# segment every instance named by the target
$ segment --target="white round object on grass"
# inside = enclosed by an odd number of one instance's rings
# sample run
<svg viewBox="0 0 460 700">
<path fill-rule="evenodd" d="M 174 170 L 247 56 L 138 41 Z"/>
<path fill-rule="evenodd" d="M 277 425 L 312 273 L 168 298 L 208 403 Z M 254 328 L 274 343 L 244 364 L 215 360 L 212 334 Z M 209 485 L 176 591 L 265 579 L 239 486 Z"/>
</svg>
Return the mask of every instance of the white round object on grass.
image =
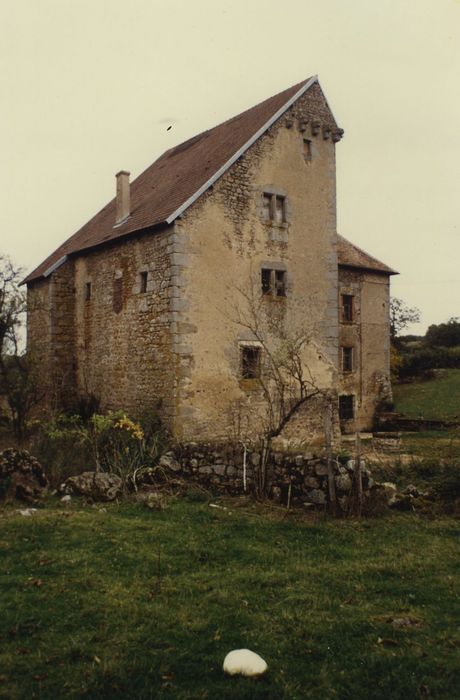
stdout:
<svg viewBox="0 0 460 700">
<path fill-rule="evenodd" d="M 240 674 L 244 676 L 259 676 L 266 672 L 268 667 L 264 659 L 254 652 L 247 649 L 240 649 L 231 651 L 227 654 L 224 660 L 223 667 L 224 672 L 230 675 Z"/>
</svg>

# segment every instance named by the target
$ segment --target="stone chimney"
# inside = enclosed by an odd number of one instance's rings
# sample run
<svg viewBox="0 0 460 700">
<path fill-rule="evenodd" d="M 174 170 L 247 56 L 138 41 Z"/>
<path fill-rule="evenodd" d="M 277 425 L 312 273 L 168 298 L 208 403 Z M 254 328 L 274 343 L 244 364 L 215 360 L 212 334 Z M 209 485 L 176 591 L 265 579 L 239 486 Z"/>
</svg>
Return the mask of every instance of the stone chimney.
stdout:
<svg viewBox="0 0 460 700">
<path fill-rule="evenodd" d="M 116 189 L 116 224 L 120 223 L 129 217 L 130 213 L 130 185 L 129 181 L 130 173 L 123 170 L 116 174 L 116 182 L 117 180 Z"/>
</svg>

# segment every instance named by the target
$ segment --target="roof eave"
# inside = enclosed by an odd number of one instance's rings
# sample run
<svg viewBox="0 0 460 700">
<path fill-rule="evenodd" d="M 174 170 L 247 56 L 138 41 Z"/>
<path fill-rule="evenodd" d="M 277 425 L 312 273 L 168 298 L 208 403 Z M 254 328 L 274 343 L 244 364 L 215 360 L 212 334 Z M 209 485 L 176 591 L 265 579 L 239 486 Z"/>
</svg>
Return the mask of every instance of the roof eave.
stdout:
<svg viewBox="0 0 460 700">
<path fill-rule="evenodd" d="M 347 263 L 343 263 L 339 262 L 337 267 L 361 271 L 383 275 L 390 276 L 399 275 L 400 273 L 394 270 L 390 269 L 385 270 L 383 269 L 373 268 L 369 266 L 359 265 Z"/>
</svg>

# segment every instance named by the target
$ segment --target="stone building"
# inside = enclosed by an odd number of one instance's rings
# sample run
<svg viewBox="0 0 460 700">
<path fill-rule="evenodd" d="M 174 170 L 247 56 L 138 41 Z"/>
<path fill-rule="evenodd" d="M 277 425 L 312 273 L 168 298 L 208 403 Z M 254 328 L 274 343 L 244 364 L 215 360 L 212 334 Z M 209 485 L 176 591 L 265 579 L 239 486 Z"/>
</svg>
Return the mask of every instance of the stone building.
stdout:
<svg viewBox="0 0 460 700">
<path fill-rule="evenodd" d="M 344 431 L 371 429 L 377 404 L 389 395 L 389 276 L 395 272 L 337 234 L 335 146 L 344 134 L 335 121 L 316 76 L 276 95 L 220 125 L 168 150 L 130 184 L 127 171 L 118 172 L 116 197 L 26 278 L 32 302 L 28 322 L 28 344 L 41 362 L 50 400 L 64 401 L 76 393 L 95 395 L 103 408 L 123 408 L 136 417 L 161 404 L 162 419 L 176 438 L 185 442 L 252 436 L 267 409 L 262 386 L 265 347 L 254 328 L 241 321 L 253 300 L 269 325 L 289 338 L 305 333 L 309 336 L 301 357 L 314 388 L 334 401 Z M 302 441 L 321 428 L 319 401 L 307 402 L 285 429 L 286 437 Z"/>
</svg>

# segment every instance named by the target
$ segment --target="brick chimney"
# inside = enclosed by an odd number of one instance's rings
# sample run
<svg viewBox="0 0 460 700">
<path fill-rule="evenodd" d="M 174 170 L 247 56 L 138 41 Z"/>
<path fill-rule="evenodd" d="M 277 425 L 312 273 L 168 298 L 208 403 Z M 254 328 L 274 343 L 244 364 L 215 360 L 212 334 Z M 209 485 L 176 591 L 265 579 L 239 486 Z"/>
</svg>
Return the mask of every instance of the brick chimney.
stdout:
<svg viewBox="0 0 460 700">
<path fill-rule="evenodd" d="M 116 182 L 117 180 L 116 189 L 116 224 L 120 223 L 129 217 L 130 213 L 130 185 L 129 181 L 130 173 L 123 170 L 116 174 Z"/>
</svg>

